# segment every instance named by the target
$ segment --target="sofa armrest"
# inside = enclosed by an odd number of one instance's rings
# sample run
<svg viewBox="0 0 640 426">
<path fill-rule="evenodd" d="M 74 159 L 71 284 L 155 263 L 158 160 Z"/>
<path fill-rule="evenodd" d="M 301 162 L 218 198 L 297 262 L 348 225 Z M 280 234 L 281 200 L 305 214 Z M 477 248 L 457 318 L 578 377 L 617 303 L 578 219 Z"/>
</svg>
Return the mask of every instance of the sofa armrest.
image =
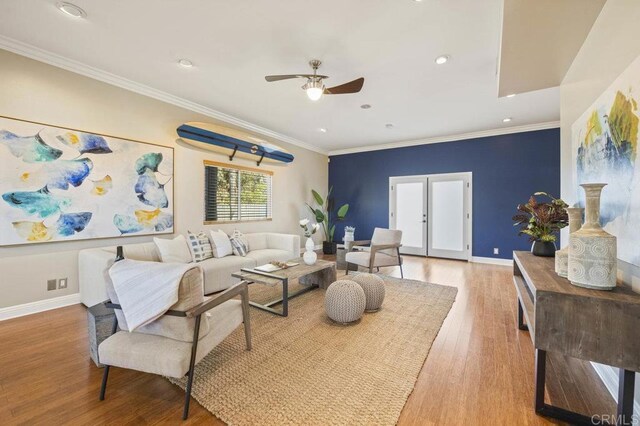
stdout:
<svg viewBox="0 0 640 426">
<path fill-rule="evenodd" d="M 80 250 L 78 256 L 78 265 L 79 287 L 81 300 L 84 305 L 89 307 L 102 302 L 108 299 L 106 288 L 106 282 L 108 271 L 114 262 L 115 258 L 115 250 L 111 251 L 110 249 L 96 248 L 98 249 L 90 249 Z"/>
<path fill-rule="evenodd" d="M 267 242 L 268 248 L 273 249 L 285 250 L 292 253 L 292 258 L 296 258 L 300 257 L 301 248 L 300 245 L 300 236 L 291 234 L 267 233 Z"/>
</svg>

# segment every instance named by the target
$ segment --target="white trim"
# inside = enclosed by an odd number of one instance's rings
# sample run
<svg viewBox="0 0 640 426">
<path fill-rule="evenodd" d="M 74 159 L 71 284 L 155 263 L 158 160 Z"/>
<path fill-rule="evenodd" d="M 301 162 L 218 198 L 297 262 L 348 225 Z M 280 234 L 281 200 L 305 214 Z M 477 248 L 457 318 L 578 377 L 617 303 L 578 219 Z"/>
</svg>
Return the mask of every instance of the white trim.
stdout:
<svg viewBox="0 0 640 426">
<path fill-rule="evenodd" d="M 484 257 L 472 256 L 471 258 L 471 262 L 476 263 L 490 264 L 504 266 L 513 266 L 513 260 L 511 259 L 495 258 Z"/>
<path fill-rule="evenodd" d="M 0 308 L 0 321 L 46 311 L 80 303 L 80 293 L 75 293 L 73 294 L 42 300 L 4 308 Z"/>
<path fill-rule="evenodd" d="M 618 373 L 618 369 L 613 367 L 592 362 L 590 363 L 617 404 L 618 396 L 618 384 L 619 380 Z M 640 395 L 636 395 L 634 405 L 634 413 L 636 414 L 640 413 Z"/>
<path fill-rule="evenodd" d="M 454 135 L 443 136 L 414 140 L 394 142 L 383 144 L 362 146 L 360 147 L 336 150 L 329 151 L 328 156 L 334 156 L 362 152 L 382 150 L 396 148 L 414 146 L 437 143 L 458 141 L 463 140 L 485 137 L 518 133 L 556 128 L 560 128 L 560 121 L 554 121 L 535 124 L 509 127 L 479 131 Z"/>
<path fill-rule="evenodd" d="M 268 129 L 238 118 L 168 93 L 93 67 L 5 36 L 0 35 L 0 48 L 26 57 L 112 85 L 198 113 L 205 115 L 228 124 L 234 125 L 302 148 L 326 155 L 327 151 L 294 138 Z"/>
</svg>

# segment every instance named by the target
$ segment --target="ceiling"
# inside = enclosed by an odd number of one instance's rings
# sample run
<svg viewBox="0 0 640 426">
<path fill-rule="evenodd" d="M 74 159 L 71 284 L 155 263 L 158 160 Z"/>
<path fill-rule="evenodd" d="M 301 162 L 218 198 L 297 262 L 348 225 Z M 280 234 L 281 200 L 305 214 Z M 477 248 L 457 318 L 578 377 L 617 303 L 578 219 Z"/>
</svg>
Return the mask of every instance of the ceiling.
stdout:
<svg viewBox="0 0 640 426">
<path fill-rule="evenodd" d="M 607 0 L 504 0 L 498 95 L 505 96 L 511 93 L 521 93 L 559 86 Z"/>
<path fill-rule="evenodd" d="M 499 55 L 502 0 L 326 0 L 321 3 L 298 0 L 265 0 L 112 0 L 108 1 L 70 0 L 88 13 L 86 19 L 72 19 L 55 8 L 55 0 L 3 0 L 0 4 L 0 36 L 8 37 L 238 118 L 327 151 L 541 123 L 559 121 L 559 90 L 554 88 L 498 99 L 497 59 Z M 320 72 L 329 76 L 328 87 L 363 76 L 367 81 L 359 94 L 326 96 L 316 103 L 308 100 L 298 80 L 265 83 L 264 74 L 308 73 L 308 61 L 314 57 L 323 60 Z M 436 65 L 434 59 L 443 53 L 452 57 L 446 65 Z M 176 63 L 181 58 L 189 58 L 195 66 L 187 70 Z M 373 105 L 366 111 L 359 107 L 364 103 Z M 504 117 L 514 117 L 509 124 L 502 123 Z"/>
</svg>

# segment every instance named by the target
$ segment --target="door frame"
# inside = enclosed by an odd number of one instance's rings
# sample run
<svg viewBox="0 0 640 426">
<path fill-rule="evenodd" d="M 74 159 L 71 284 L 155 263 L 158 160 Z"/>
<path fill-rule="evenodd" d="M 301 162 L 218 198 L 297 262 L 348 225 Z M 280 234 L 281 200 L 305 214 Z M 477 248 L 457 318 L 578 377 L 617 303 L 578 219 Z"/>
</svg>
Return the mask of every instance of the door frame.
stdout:
<svg viewBox="0 0 640 426">
<path fill-rule="evenodd" d="M 388 188 L 389 192 L 389 207 L 388 211 L 389 227 L 395 223 L 395 218 L 392 218 L 392 214 L 395 210 L 395 199 L 392 193 L 392 178 L 394 182 L 405 180 L 415 180 L 423 178 L 427 180 L 426 186 L 425 203 L 424 210 L 428 213 L 429 186 L 428 181 L 428 177 L 454 177 L 464 175 L 468 178 L 468 185 L 467 198 L 466 202 L 468 207 L 467 216 L 468 223 L 467 230 L 467 235 L 468 247 L 466 260 L 471 261 L 473 254 L 473 172 L 467 172 L 436 173 L 432 174 L 417 175 L 397 176 L 390 176 Z M 429 235 L 427 234 L 426 249 L 426 255 L 419 255 L 425 257 L 429 257 L 428 248 L 428 243 Z M 427 225 L 427 231 L 428 232 L 428 222 Z M 429 218 L 427 216 L 427 223 Z"/>
</svg>

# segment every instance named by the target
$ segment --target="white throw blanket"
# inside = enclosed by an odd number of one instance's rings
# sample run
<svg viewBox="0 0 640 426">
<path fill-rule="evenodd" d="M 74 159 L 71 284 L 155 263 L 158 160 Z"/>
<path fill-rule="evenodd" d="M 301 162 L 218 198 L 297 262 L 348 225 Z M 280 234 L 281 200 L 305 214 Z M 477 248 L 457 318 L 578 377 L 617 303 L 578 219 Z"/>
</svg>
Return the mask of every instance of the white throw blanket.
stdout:
<svg viewBox="0 0 640 426">
<path fill-rule="evenodd" d="M 109 272 L 117 298 L 130 331 L 147 324 L 162 316 L 168 309 L 178 301 L 180 283 L 185 273 L 194 268 L 200 269 L 198 265 L 188 264 L 150 262 L 125 259 L 117 262 L 110 268 Z"/>
</svg>

